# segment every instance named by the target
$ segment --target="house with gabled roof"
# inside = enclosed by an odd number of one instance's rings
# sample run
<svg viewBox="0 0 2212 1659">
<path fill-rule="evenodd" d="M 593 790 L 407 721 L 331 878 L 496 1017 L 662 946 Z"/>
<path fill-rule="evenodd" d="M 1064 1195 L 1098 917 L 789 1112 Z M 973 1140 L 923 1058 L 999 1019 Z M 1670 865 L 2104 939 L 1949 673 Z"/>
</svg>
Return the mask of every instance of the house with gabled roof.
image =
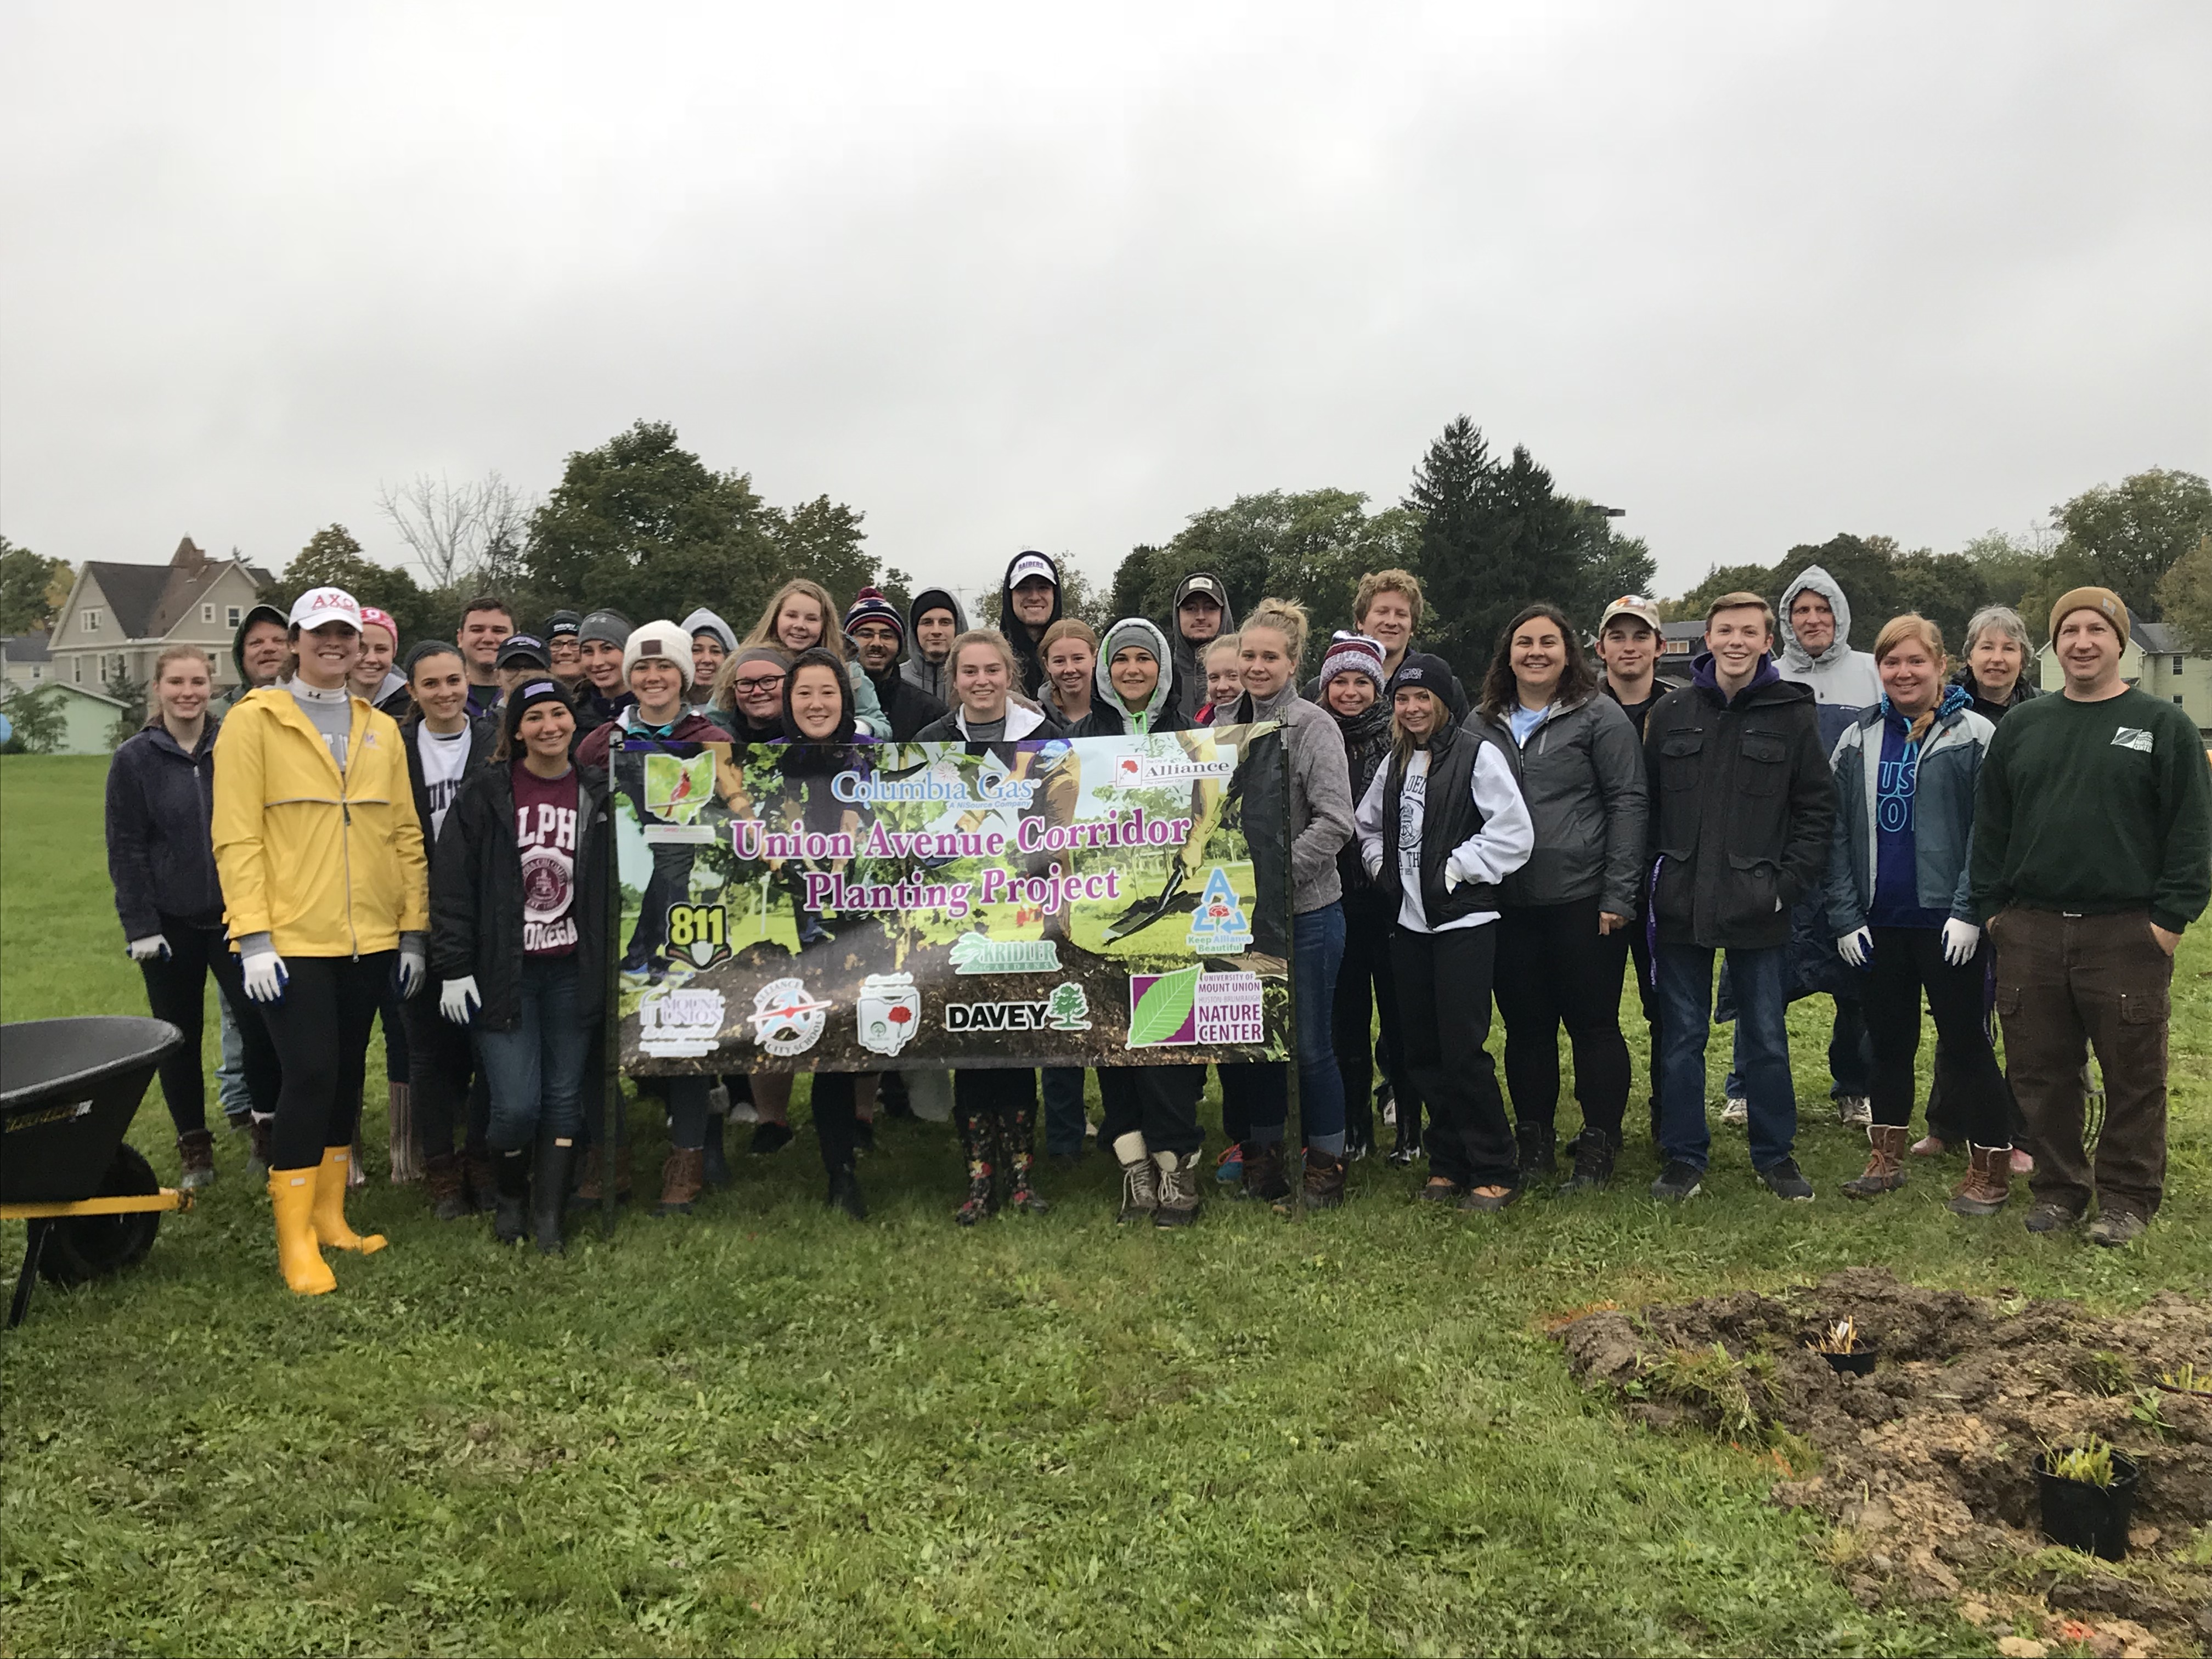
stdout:
<svg viewBox="0 0 2212 1659">
<path fill-rule="evenodd" d="M 167 565 L 89 560 L 80 568 L 47 641 L 47 678 L 98 692 L 117 679 L 145 683 L 161 649 L 178 644 L 198 645 L 209 652 L 218 690 L 236 684 L 238 678 L 230 649 L 235 629 L 262 590 L 274 580 L 268 572 L 238 557 L 211 559 L 186 536 Z"/>
</svg>

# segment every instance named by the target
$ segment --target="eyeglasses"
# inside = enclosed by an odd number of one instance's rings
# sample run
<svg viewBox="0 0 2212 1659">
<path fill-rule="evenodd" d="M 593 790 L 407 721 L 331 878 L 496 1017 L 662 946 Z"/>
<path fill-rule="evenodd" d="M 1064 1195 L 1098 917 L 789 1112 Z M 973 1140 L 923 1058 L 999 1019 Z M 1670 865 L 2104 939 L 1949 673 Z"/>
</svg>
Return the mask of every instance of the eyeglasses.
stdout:
<svg viewBox="0 0 2212 1659">
<path fill-rule="evenodd" d="M 732 683 L 732 689 L 738 693 L 750 696 L 760 695 L 775 690 L 783 684 L 785 676 L 779 675 L 769 678 L 734 679 Z"/>
</svg>

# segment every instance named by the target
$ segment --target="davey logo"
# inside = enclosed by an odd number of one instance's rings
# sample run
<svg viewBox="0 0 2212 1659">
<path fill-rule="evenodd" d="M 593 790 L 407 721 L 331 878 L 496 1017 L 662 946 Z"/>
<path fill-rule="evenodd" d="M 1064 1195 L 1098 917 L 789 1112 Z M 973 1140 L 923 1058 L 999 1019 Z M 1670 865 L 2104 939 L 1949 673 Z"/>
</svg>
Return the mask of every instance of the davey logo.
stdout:
<svg viewBox="0 0 2212 1659">
<path fill-rule="evenodd" d="M 1048 1000 L 1017 1000 L 1001 1002 L 945 1004 L 943 1012 L 943 1024 L 947 1032 L 1021 1032 L 1049 1029 L 1051 1006 Z"/>
</svg>

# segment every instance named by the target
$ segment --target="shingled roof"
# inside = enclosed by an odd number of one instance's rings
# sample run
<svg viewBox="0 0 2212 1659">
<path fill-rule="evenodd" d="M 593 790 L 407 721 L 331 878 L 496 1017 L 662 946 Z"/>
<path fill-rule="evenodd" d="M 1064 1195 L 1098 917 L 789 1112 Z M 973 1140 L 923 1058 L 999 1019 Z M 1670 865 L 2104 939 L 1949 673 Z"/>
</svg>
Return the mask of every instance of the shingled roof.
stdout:
<svg viewBox="0 0 2212 1659">
<path fill-rule="evenodd" d="M 231 561 L 210 559 L 188 536 L 181 540 L 168 566 L 155 566 L 120 562 L 87 562 L 84 572 L 95 579 L 125 637 L 131 639 L 162 639 L 184 618 L 200 596 L 229 567 Z M 258 588 L 269 586 L 274 579 L 265 570 L 248 565 L 246 573 Z"/>
</svg>

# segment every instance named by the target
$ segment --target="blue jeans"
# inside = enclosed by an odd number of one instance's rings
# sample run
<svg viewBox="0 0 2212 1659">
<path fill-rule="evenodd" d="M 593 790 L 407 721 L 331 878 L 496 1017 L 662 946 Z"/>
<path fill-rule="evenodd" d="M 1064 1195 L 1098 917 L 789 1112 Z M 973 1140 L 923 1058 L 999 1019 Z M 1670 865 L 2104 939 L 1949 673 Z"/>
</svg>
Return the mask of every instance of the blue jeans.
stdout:
<svg viewBox="0 0 2212 1659">
<path fill-rule="evenodd" d="M 1796 1108 L 1788 1053 L 1784 979 L 1785 946 L 1763 950 L 1729 950 L 1727 959 L 1736 1004 L 1736 1049 L 1748 1103 L 1748 1141 L 1753 1169 L 1764 1170 L 1790 1157 L 1794 1145 Z M 1715 951 L 1708 947 L 1660 944 L 1656 963 L 1664 1054 L 1661 1083 L 1660 1146 L 1665 1157 L 1704 1169 L 1709 1159 L 1710 1135 L 1705 1116 L 1707 1043 L 1710 1029 Z"/>
<path fill-rule="evenodd" d="M 221 1018 L 221 1062 L 216 1073 L 217 1094 L 222 1111 L 234 1125 L 242 1124 L 250 1114 L 252 1101 L 246 1082 L 244 1042 L 235 1018 L 227 1002 L 219 1000 L 218 1006 Z"/>
<path fill-rule="evenodd" d="M 1079 1066 L 1048 1066 L 1042 1068 L 1042 1083 L 1046 1151 L 1051 1155 L 1079 1156 L 1085 1151 L 1085 1068 Z"/>
<path fill-rule="evenodd" d="M 1346 1142 L 1346 1099 L 1331 1036 L 1335 984 L 1345 947 L 1345 921 L 1340 902 L 1295 917 L 1292 965 L 1302 1129 L 1304 1146 L 1333 1157 L 1342 1156 Z M 1255 1075 L 1236 1080 L 1239 1100 L 1249 1099 L 1249 1125 L 1246 1138 L 1259 1145 L 1281 1139 L 1287 1115 L 1287 1089 L 1268 1088 Z M 1231 1066 L 1222 1067 L 1225 1121 L 1232 1088 Z M 1255 1067 L 1277 1067 L 1281 1062 L 1242 1062 Z"/>
<path fill-rule="evenodd" d="M 526 957 L 520 967 L 518 1021 L 505 1031 L 479 1030 L 475 1033 L 479 1060 L 490 1087 L 491 1104 L 488 1143 L 494 1151 L 510 1152 L 527 1146 L 541 1127 L 553 1136 L 575 1136 L 582 1127 L 581 1086 L 592 1033 L 579 1019 L 578 966 L 574 957 Z"/>
</svg>

